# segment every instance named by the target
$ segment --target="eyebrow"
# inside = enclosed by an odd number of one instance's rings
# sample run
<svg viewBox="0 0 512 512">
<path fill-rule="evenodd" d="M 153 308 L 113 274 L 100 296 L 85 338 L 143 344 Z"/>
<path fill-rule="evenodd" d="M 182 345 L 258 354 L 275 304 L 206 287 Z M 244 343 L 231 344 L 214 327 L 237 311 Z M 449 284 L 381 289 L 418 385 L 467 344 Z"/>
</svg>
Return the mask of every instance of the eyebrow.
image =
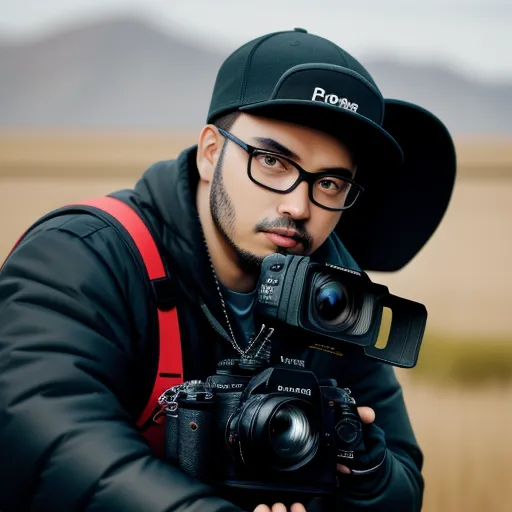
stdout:
<svg viewBox="0 0 512 512">
<path fill-rule="evenodd" d="M 292 159 L 300 161 L 300 157 L 295 153 L 291 150 L 275 140 L 271 138 L 255 137 L 254 140 L 260 145 L 261 149 L 264 149 L 275 152 Z"/>
<path fill-rule="evenodd" d="M 254 137 L 254 139 L 259 145 L 258 149 L 263 149 L 277 153 L 296 161 L 300 162 L 300 157 L 291 150 L 277 141 L 271 138 L 259 137 Z M 348 168 L 340 167 L 336 167 L 332 168 L 326 168 L 319 172 L 327 172 L 346 177 L 351 178 L 355 177 L 355 172 Z"/>
<path fill-rule="evenodd" d="M 322 172 L 326 172 L 345 177 L 352 179 L 355 177 L 355 172 L 348 168 L 341 167 L 337 167 L 335 168 L 328 168 L 321 171 Z"/>
</svg>

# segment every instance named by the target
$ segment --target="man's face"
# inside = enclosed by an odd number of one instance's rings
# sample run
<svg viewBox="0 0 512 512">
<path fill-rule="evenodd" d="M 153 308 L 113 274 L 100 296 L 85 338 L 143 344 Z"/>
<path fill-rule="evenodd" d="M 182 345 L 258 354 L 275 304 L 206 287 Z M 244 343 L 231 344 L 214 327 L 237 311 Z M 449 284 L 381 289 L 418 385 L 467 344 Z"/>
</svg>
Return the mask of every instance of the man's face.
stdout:
<svg viewBox="0 0 512 512">
<path fill-rule="evenodd" d="M 247 173 L 249 154 L 234 142 L 224 139 L 219 132 L 219 145 L 223 146 L 216 164 L 210 190 L 210 208 L 213 221 L 217 229 L 234 250 L 242 267 L 251 269 L 259 265 L 266 255 L 277 252 L 308 255 L 320 247 L 333 230 L 340 218 L 341 212 L 324 210 L 310 201 L 307 182 L 303 182 L 290 193 L 282 194 L 267 190 L 252 182 Z M 266 149 L 290 157 L 305 170 L 315 173 L 335 168 L 355 169 L 350 152 L 341 142 L 328 135 L 309 128 L 282 122 L 241 114 L 229 131 L 244 142 L 257 148 Z"/>
</svg>

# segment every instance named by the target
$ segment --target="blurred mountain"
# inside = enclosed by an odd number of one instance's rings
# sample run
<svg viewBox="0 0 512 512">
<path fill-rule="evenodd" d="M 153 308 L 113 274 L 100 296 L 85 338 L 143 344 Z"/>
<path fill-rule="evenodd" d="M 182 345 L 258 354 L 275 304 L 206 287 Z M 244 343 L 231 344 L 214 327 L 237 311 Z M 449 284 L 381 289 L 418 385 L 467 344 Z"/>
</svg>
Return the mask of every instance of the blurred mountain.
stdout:
<svg viewBox="0 0 512 512">
<path fill-rule="evenodd" d="M 404 64 L 388 60 L 377 60 L 363 61 L 386 98 L 395 98 L 413 102 L 435 113 L 455 133 L 512 133 L 512 84 L 488 84 L 472 81 L 446 68 L 423 65 Z"/>
<path fill-rule="evenodd" d="M 217 70 L 223 59 L 222 55 L 211 52 L 207 48 L 195 47 L 177 38 L 167 35 L 144 22 L 131 19 L 115 19 L 74 27 L 38 41 L 22 44 L 0 46 L 0 126 L 21 127 L 66 127 L 138 129 L 179 128 L 192 128 L 204 122 Z"/>
<path fill-rule="evenodd" d="M 217 70 L 226 55 L 162 31 L 143 21 L 130 17 L 93 22 L 63 30 L 43 39 L 21 43 L 8 43 L 0 36 L 0 127 L 17 128 L 165 129 L 174 130 L 200 128 L 204 122 Z M 473 82 L 449 70 L 434 66 L 410 65 L 389 60 L 361 58 L 379 85 L 385 97 L 399 98 L 420 104 L 440 117 L 452 131 L 459 133 L 512 133 L 512 84 L 492 85 Z"/>
</svg>

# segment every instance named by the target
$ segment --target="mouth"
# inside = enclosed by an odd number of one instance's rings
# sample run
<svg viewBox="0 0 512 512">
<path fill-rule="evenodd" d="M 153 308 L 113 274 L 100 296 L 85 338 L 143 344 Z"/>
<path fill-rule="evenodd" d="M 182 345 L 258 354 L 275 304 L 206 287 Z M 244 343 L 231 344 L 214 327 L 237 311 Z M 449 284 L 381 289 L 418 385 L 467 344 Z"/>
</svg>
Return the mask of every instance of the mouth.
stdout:
<svg viewBox="0 0 512 512">
<path fill-rule="evenodd" d="M 263 232 L 266 237 L 275 245 L 279 247 L 288 248 L 292 248 L 302 243 L 298 235 L 297 231 L 291 229 L 281 228 L 274 228 Z"/>
</svg>

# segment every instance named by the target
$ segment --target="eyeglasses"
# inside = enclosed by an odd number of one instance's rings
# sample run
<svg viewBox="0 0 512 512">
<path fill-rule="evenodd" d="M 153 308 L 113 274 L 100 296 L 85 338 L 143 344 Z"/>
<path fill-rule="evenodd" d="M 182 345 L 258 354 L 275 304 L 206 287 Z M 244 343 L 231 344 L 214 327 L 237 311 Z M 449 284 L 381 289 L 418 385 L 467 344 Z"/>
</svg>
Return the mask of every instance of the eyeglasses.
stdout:
<svg viewBox="0 0 512 512">
<path fill-rule="evenodd" d="M 309 197 L 312 203 L 327 210 L 334 211 L 342 211 L 351 207 L 364 190 L 362 186 L 351 179 L 342 175 L 344 169 L 340 169 L 340 173 L 329 171 L 314 173 L 305 170 L 292 160 L 280 154 L 254 147 L 245 143 L 232 134 L 222 129 L 218 128 L 219 133 L 239 146 L 249 154 L 247 172 L 250 179 L 258 186 L 277 193 L 286 194 L 291 192 L 298 187 L 301 182 L 306 181 L 309 187 Z M 350 170 L 346 168 L 346 172 L 352 174 Z"/>
</svg>

